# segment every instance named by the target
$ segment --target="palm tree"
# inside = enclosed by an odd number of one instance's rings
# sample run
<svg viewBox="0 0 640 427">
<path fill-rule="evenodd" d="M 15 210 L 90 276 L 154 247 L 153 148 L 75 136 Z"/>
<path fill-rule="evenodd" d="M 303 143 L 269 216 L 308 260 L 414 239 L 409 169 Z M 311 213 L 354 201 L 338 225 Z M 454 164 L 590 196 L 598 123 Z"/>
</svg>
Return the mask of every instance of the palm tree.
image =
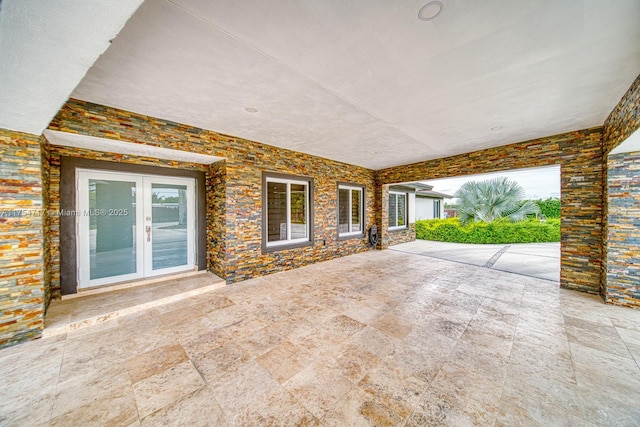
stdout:
<svg viewBox="0 0 640 427">
<path fill-rule="evenodd" d="M 527 215 L 540 213 L 539 207 L 535 202 L 529 201 L 521 202 L 525 194 L 524 190 L 517 182 L 508 180 L 505 176 L 479 182 L 471 181 L 463 184 L 453 196 L 459 200 L 458 209 L 460 221 L 464 224 L 472 220 L 490 223 L 498 218 L 507 218 L 514 222 L 521 221 L 527 218 Z"/>
</svg>

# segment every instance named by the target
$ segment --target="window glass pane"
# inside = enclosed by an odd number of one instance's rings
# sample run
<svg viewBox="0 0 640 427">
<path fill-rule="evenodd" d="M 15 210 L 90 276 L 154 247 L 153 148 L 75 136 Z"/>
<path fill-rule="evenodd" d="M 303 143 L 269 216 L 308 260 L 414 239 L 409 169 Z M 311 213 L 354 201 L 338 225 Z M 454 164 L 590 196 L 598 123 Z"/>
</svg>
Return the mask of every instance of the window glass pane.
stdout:
<svg viewBox="0 0 640 427">
<path fill-rule="evenodd" d="M 349 232 L 349 189 L 339 189 L 338 195 L 339 225 L 339 233 L 345 233 Z"/>
<path fill-rule="evenodd" d="M 291 239 L 299 239 L 307 237 L 307 186 L 303 184 L 291 184 L 290 189 L 291 193 L 290 197 L 291 211 Z"/>
<path fill-rule="evenodd" d="M 434 218 L 440 218 L 440 201 L 438 200 L 434 200 Z"/>
<path fill-rule="evenodd" d="M 396 194 L 389 194 L 389 227 L 393 227 L 397 225 L 396 219 L 397 221 L 397 213 Z"/>
<path fill-rule="evenodd" d="M 402 194 L 403 195 L 397 195 L 397 208 L 398 206 L 397 213 L 397 225 L 400 226 L 405 226 L 406 224 L 406 195 Z"/>
<path fill-rule="evenodd" d="M 268 242 L 283 240 L 287 240 L 287 220 L 286 216 L 287 210 L 286 183 L 267 182 L 267 212 Z"/>
<path fill-rule="evenodd" d="M 361 216 L 362 209 L 361 208 L 361 198 L 362 190 L 352 190 L 352 196 L 351 217 L 352 231 L 354 232 L 358 231 L 362 231 Z"/>
</svg>

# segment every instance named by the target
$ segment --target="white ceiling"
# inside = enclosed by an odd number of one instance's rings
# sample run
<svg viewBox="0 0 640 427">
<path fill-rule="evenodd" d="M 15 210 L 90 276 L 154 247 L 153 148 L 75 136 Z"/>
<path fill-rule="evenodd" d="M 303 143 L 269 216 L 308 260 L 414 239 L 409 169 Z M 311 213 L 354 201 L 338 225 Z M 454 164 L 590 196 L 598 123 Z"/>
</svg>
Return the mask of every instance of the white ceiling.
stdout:
<svg viewBox="0 0 640 427">
<path fill-rule="evenodd" d="M 446 7 L 434 21 L 419 21 L 417 12 L 428 0 L 306 0 L 270 2 L 262 0 L 146 0 L 72 93 L 77 98 L 376 169 L 440 157 L 601 125 L 640 71 L 640 1 L 552 0 L 442 0 Z M 250 114 L 245 108 L 258 109 Z"/>
<path fill-rule="evenodd" d="M 50 0 L 44 1 L 0 0 L 0 128 L 20 131 L 40 135 L 66 101 L 73 90 L 97 58 L 109 45 L 109 41 L 114 38 L 130 16 L 144 0 L 94 0 L 87 2 L 76 0 Z"/>
</svg>

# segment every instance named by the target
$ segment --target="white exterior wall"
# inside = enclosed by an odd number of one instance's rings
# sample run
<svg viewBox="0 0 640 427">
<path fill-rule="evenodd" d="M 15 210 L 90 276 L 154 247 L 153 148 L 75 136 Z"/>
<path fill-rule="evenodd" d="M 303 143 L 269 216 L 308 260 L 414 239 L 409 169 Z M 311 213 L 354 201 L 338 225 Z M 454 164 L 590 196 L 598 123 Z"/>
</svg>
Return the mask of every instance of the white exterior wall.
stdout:
<svg viewBox="0 0 640 427">
<path fill-rule="evenodd" d="M 416 195 L 413 193 L 408 193 L 408 224 L 415 223 L 416 219 Z"/>
<path fill-rule="evenodd" d="M 425 220 L 434 218 L 434 200 L 440 200 L 440 218 L 444 218 L 444 199 L 436 199 L 421 197 L 415 197 L 415 220 Z"/>
</svg>

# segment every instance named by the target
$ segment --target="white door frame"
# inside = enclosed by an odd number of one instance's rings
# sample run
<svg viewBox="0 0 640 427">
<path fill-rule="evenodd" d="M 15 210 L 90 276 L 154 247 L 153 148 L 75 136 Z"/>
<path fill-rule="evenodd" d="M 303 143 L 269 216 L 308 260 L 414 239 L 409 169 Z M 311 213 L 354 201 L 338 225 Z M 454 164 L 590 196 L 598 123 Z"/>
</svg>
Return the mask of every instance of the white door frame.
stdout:
<svg viewBox="0 0 640 427">
<path fill-rule="evenodd" d="M 196 216 L 195 203 L 195 179 L 189 178 L 107 171 L 91 169 L 76 169 L 76 235 L 77 257 L 77 283 L 78 289 L 87 288 L 158 275 L 196 269 L 195 260 L 195 220 Z M 97 213 L 89 211 L 89 179 L 100 179 L 125 182 L 134 182 L 136 187 L 136 200 L 135 227 L 136 271 L 133 273 L 90 280 L 90 235 L 89 228 L 90 216 Z M 153 183 L 186 185 L 187 189 L 187 264 L 163 269 L 153 270 L 152 232 L 147 233 L 147 227 L 152 231 L 152 210 L 151 191 Z"/>
</svg>

